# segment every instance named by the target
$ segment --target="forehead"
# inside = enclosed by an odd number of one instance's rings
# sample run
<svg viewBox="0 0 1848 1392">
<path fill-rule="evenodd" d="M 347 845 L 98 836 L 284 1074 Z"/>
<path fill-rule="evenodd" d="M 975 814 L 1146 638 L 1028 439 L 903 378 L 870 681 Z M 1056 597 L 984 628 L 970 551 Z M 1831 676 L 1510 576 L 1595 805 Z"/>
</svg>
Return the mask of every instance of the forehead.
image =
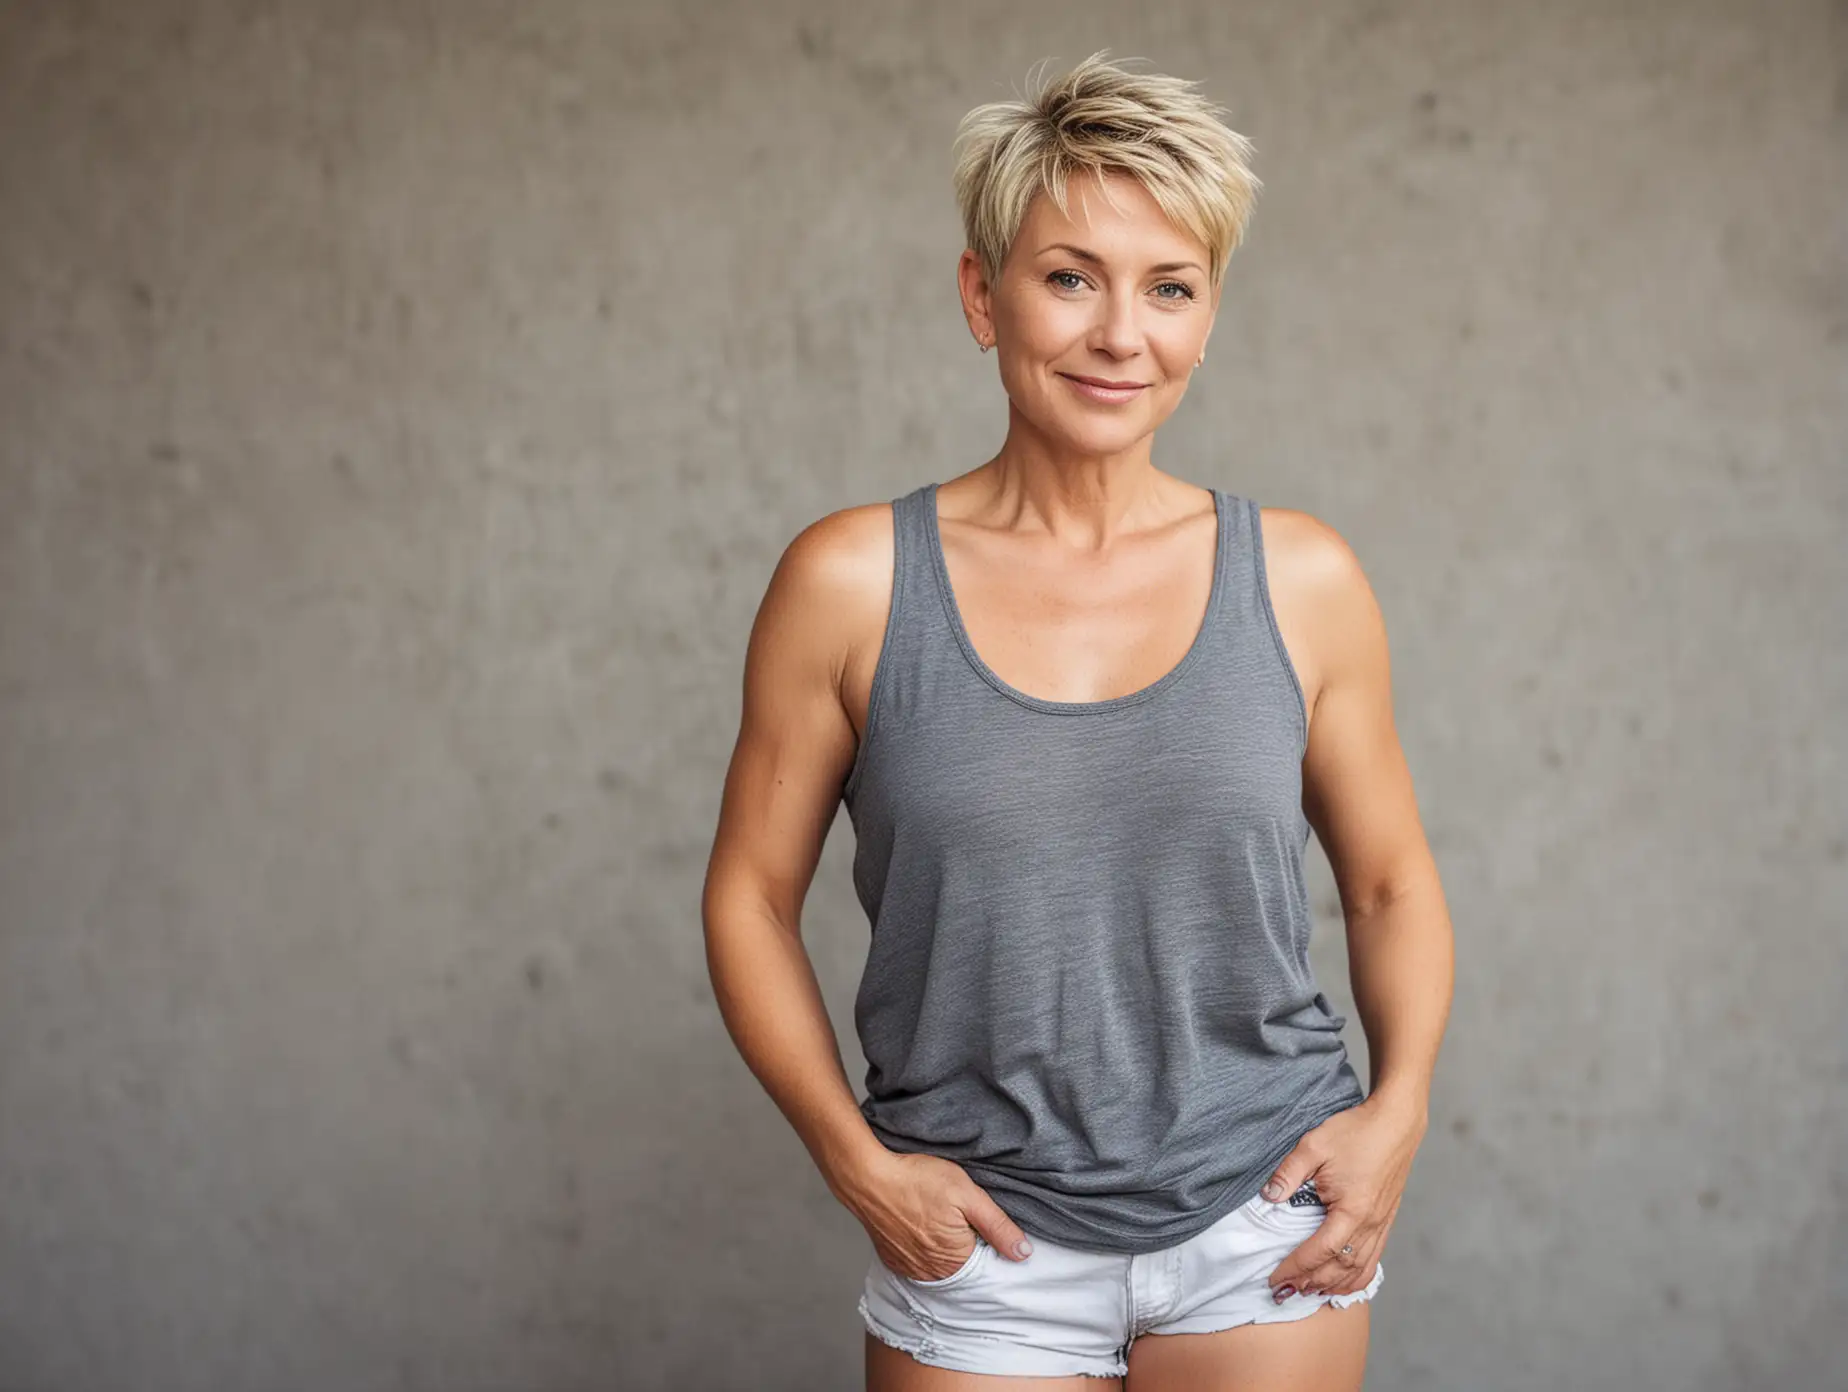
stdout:
<svg viewBox="0 0 1848 1392">
<path fill-rule="evenodd" d="M 1196 260 L 1204 267 L 1208 258 L 1205 244 L 1172 222 L 1140 181 L 1128 174 L 1107 174 L 1104 188 L 1089 171 L 1071 176 L 1066 186 L 1067 215 L 1043 188 L 1032 199 L 1017 236 L 1017 248 L 1031 258 L 1050 244 L 1067 243 L 1085 247 L 1105 259 L 1132 262 Z"/>
</svg>

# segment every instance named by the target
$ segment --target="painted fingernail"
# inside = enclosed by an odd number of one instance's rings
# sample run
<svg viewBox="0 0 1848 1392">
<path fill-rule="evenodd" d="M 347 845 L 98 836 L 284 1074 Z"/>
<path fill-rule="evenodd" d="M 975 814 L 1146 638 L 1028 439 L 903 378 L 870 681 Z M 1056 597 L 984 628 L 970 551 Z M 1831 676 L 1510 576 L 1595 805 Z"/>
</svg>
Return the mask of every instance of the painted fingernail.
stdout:
<svg viewBox="0 0 1848 1392">
<path fill-rule="evenodd" d="M 1264 1196 L 1274 1202 L 1280 1198 L 1282 1193 L 1282 1186 L 1274 1177 L 1263 1186 Z"/>
<path fill-rule="evenodd" d="M 1294 1286 L 1286 1284 L 1276 1289 L 1275 1297 L 1276 1303 L 1281 1303 L 1294 1293 Z"/>
<path fill-rule="evenodd" d="M 1030 1240 L 1023 1238 L 1016 1246 L 1015 1251 L 1017 1256 L 1024 1258 L 1030 1255 L 1033 1249 Z"/>
</svg>

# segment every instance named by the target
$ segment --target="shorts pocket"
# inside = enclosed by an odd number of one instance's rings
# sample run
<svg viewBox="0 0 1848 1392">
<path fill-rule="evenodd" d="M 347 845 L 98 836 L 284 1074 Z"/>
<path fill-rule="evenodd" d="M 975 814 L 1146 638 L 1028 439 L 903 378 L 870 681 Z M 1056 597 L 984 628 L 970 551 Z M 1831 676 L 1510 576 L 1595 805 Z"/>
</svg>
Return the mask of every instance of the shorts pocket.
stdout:
<svg viewBox="0 0 1848 1392">
<path fill-rule="evenodd" d="M 933 1279 L 900 1278 L 909 1285 L 927 1289 L 940 1289 L 960 1283 L 971 1277 L 977 1271 L 991 1245 L 977 1232 L 974 1248 L 955 1271 L 945 1277 Z"/>
<path fill-rule="evenodd" d="M 1328 1217 L 1328 1210 L 1316 1194 L 1312 1185 L 1306 1182 L 1288 1199 L 1273 1203 L 1259 1194 L 1254 1201 L 1252 1212 L 1259 1220 L 1277 1230 L 1306 1235 L 1316 1229 Z"/>
</svg>

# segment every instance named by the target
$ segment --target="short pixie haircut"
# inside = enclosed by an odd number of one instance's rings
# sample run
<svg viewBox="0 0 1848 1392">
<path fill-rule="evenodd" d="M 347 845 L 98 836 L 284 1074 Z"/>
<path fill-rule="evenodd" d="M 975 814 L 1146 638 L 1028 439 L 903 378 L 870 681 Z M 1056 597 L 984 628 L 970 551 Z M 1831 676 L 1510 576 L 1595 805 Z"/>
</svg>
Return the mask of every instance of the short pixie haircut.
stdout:
<svg viewBox="0 0 1848 1392">
<path fill-rule="evenodd" d="M 1107 59 L 1108 49 L 1099 51 L 1024 99 L 983 104 L 966 113 L 955 132 L 953 183 L 967 241 L 993 286 L 1034 196 L 1043 189 L 1069 218 L 1066 183 L 1074 172 L 1123 173 L 1138 179 L 1174 224 L 1195 235 L 1209 249 L 1208 281 L 1217 290 L 1230 258 L 1243 239 L 1261 183 L 1249 166 L 1253 143 L 1218 119 L 1228 110 L 1195 93 L 1197 82 L 1159 74 L 1132 73 Z"/>
</svg>

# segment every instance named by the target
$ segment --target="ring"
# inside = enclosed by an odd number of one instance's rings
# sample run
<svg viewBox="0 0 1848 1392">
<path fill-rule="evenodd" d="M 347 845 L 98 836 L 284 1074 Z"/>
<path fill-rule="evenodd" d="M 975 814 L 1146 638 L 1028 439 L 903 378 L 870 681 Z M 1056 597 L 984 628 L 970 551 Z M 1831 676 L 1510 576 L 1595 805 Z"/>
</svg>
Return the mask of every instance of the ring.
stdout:
<svg viewBox="0 0 1848 1392">
<path fill-rule="evenodd" d="M 1340 1251 L 1344 1254 L 1351 1254 L 1353 1251 L 1351 1244 L 1342 1246 L 1344 1247 Z"/>
</svg>

